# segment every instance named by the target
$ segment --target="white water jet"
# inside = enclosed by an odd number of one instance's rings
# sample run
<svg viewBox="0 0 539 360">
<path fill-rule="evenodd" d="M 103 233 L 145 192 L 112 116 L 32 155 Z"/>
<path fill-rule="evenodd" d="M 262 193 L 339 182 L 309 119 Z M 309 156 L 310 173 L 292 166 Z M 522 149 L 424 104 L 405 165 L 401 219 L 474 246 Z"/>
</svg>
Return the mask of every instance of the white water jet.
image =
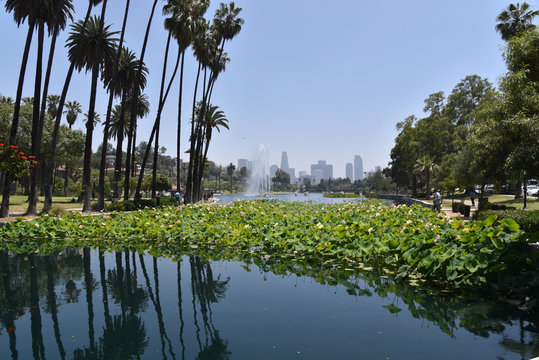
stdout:
<svg viewBox="0 0 539 360">
<path fill-rule="evenodd" d="M 269 161 L 269 145 L 260 144 L 255 158 L 252 163 L 252 166 L 250 170 L 249 182 L 245 194 L 248 195 L 252 195 L 263 194 L 269 192 L 270 188 L 270 184 Z"/>
</svg>

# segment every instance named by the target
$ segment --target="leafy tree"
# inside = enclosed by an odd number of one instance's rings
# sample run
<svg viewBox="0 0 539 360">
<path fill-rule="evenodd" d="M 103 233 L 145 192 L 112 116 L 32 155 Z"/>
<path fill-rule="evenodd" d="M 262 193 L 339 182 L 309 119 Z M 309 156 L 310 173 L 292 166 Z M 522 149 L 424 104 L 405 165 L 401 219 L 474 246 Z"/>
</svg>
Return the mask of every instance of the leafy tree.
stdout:
<svg viewBox="0 0 539 360">
<path fill-rule="evenodd" d="M 286 172 L 280 169 L 279 168 L 276 172 L 275 176 L 272 178 L 272 182 L 280 189 L 285 189 L 288 184 L 289 186 L 290 182 L 290 175 Z"/>
</svg>

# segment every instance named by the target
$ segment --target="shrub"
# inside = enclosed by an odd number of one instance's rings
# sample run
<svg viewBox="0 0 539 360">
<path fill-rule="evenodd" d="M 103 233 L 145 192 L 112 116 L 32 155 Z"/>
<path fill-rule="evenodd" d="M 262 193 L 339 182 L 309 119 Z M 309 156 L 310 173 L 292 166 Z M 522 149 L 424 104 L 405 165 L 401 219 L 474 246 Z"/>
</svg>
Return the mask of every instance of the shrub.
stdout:
<svg viewBox="0 0 539 360">
<path fill-rule="evenodd" d="M 124 211 L 125 209 L 123 202 L 117 201 L 115 201 L 108 205 L 106 205 L 106 210 L 110 212 L 115 211 Z"/>
<path fill-rule="evenodd" d="M 176 206 L 178 205 L 178 201 L 174 198 L 170 197 L 162 197 L 160 201 L 161 206 Z"/>
<path fill-rule="evenodd" d="M 57 205 L 55 205 L 48 209 L 48 215 L 56 217 L 67 214 L 67 213 L 64 209 Z"/>
<path fill-rule="evenodd" d="M 132 211 L 137 210 L 137 208 L 134 200 L 125 200 L 122 202 L 124 207 L 124 211 Z"/>
<path fill-rule="evenodd" d="M 452 205 L 452 210 L 454 213 L 458 213 L 456 212 L 463 214 L 465 217 L 469 217 L 471 208 L 470 206 L 466 205 L 463 203 L 457 202 L 453 202 Z"/>
<path fill-rule="evenodd" d="M 136 209 L 143 209 L 146 207 L 151 208 L 156 207 L 156 199 L 135 199 L 134 202 Z"/>
<path fill-rule="evenodd" d="M 531 211 L 518 209 L 519 210 L 487 210 L 479 212 L 475 215 L 478 220 L 486 220 L 489 216 L 496 215 L 498 220 L 507 218 L 512 219 L 520 225 L 520 229 L 525 231 L 529 233 L 539 232 L 539 210 L 535 210 Z"/>
</svg>

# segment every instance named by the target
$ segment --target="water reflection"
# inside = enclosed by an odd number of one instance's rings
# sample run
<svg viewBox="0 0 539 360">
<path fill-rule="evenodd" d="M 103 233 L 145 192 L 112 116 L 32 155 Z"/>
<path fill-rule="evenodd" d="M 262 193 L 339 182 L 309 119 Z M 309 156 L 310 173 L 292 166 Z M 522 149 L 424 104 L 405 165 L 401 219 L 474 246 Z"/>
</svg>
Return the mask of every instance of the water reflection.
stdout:
<svg viewBox="0 0 539 360">
<path fill-rule="evenodd" d="M 224 359 L 257 357 L 262 358 L 293 358 L 286 351 L 294 349 L 280 342 L 283 352 L 278 356 L 275 349 L 265 349 L 261 346 L 248 352 L 250 342 L 264 344 L 264 337 L 279 339 L 283 335 L 271 329 L 271 324 L 260 323 L 264 336 L 246 333 L 232 325 L 248 327 L 248 306 L 259 306 L 250 290 L 256 288 L 254 283 L 243 282 L 258 275 L 273 286 L 265 296 L 290 292 L 279 288 L 281 279 L 312 279 L 313 287 L 304 291 L 315 291 L 321 284 L 327 286 L 333 296 L 341 287 L 345 291 L 339 301 L 350 299 L 371 299 L 392 318 L 386 319 L 388 327 L 395 326 L 395 317 L 418 319 L 435 331 L 442 331 L 445 335 L 438 337 L 436 347 L 442 343 L 449 349 L 461 344 L 463 330 L 477 337 L 492 340 L 485 343 L 476 343 L 476 355 L 488 348 L 494 357 L 521 359 L 529 359 L 539 354 L 538 315 L 511 306 L 437 294 L 394 282 L 389 278 L 370 273 L 342 271 L 314 264 L 300 263 L 252 255 L 242 255 L 242 263 L 209 261 L 206 256 L 177 255 L 174 260 L 126 251 L 108 252 L 85 249 L 67 249 L 47 256 L 10 254 L 0 251 L 2 285 L 0 289 L 0 342 L 4 356 L 13 359 L 134 359 L 150 358 L 175 359 Z M 305 308 L 319 306 L 313 296 L 313 304 L 305 303 L 295 306 L 286 301 L 281 304 L 277 295 L 269 302 L 276 310 L 273 317 L 277 319 L 293 318 Z M 316 348 L 316 338 L 331 337 L 322 326 L 314 329 L 308 346 Z M 342 322 L 343 332 L 356 331 L 362 324 Z M 347 351 L 338 348 L 343 345 L 335 342 L 333 351 Z M 408 343 L 421 340 L 405 338 Z M 231 291 L 233 283 L 240 290 Z M 357 306 L 351 308 L 356 312 L 362 309 Z M 307 294 L 301 301 L 309 301 Z M 356 315 L 343 313 L 343 317 Z M 449 353 L 445 358 L 455 358 Z M 497 348 L 492 350 L 493 341 Z"/>
</svg>

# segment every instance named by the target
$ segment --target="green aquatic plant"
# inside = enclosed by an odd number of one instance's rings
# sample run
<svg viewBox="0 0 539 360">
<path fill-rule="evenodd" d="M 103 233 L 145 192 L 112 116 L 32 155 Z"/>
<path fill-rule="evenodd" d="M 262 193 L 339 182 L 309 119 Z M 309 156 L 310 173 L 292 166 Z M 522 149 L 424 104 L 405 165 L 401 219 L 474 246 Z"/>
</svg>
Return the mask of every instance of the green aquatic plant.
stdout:
<svg viewBox="0 0 539 360">
<path fill-rule="evenodd" d="M 508 219 L 496 220 L 494 216 L 482 221 L 468 222 L 438 214 L 419 206 L 389 206 L 377 201 L 336 204 L 290 203 L 251 201 L 242 201 L 224 205 L 211 206 L 205 205 L 173 206 L 96 216 L 85 216 L 74 214 L 58 217 L 44 216 L 34 220 L 9 223 L 0 229 L 0 235 L 4 240 L 0 246 L 7 251 L 47 251 L 58 247 L 79 244 L 96 247 L 128 247 L 135 250 L 154 252 L 174 257 L 176 249 L 183 247 L 194 249 L 202 248 L 214 252 L 227 249 L 235 254 L 258 253 L 269 258 L 273 257 L 314 261 L 344 268 L 369 269 L 374 268 L 408 281 L 414 286 L 428 281 L 442 287 L 455 287 L 485 285 L 495 282 L 502 284 L 507 274 L 519 274 L 537 269 L 537 259 L 515 221 Z"/>
</svg>

